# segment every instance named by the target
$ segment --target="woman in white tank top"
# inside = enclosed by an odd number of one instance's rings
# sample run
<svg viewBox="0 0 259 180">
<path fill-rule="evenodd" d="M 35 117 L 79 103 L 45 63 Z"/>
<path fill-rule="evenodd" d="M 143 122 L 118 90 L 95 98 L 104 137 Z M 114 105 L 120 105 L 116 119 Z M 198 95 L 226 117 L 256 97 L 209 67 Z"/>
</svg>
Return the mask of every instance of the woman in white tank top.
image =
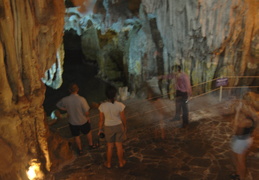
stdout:
<svg viewBox="0 0 259 180">
<path fill-rule="evenodd" d="M 124 166 L 126 162 L 123 156 L 123 147 L 122 143 L 124 139 L 126 131 L 126 119 L 124 111 L 125 107 L 126 106 L 122 103 L 115 100 L 115 98 L 117 93 L 117 89 L 113 86 L 109 86 L 106 90 L 106 95 L 108 99 L 108 100 L 100 105 L 98 109 L 99 109 L 100 114 L 99 112 L 100 117 L 99 122 L 99 131 L 98 135 L 104 131 L 105 137 L 107 144 L 107 160 L 104 164 L 105 167 L 110 168 L 111 168 L 111 162 L 114 145 L 116 146 L 118 159 L 119 161 L 119 167 L 124 167 Z"/>
</svg>

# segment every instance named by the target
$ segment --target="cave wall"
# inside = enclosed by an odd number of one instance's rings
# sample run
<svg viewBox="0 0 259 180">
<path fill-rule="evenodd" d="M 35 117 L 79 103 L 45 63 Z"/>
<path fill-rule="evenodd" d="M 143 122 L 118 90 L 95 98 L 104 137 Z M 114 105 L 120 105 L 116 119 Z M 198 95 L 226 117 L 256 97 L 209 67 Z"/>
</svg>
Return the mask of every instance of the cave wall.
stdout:
<svg viewBox="0 0 259 180">
<path fill-rule="evenodd" d="M 147 13 L 153 13 L 157 14 L 157 21 L 160 32 L 164 42 L 167 54 L 173 62 L 182 64 L 185 71 L 189 73 L 194 84 L 222 76 L 240 76 L 244 75 L 249 76 L 258 75 L 258 63 L 259 57 L 253 51 L 258 51 L 258 41 L 256 40 L 259 34 L 259 0 L 240 0 L 236 1 L 226 0 L 198 0 L 168 1 L 143 0 L 142 2 L 146 9 Z M 252 81 L 246 80 L 241 83 L 248 86 Z M 239 80 L 230 82 L 234 85 L 240 84 Z M 257 41 L 252 47 L 250 43 Z"/>
<path fill-rule="evenodd" d="M 99 62 L 99 77 L 107 81 L 115 82 L 120 86 L 128 85 L 133 92 L 141 89 L 143 82 L 159 75 L 169 73 L 171 65 L 177 63 L 182 64 L 185 71 L 191 76 L 192 84 L 196 84 L 217 77 L 227 75 L 258 75 L 259 23 L 259 5 L 258 0 L 184 0 L 180 1 L 172 0 L 128 0 L 122 1 L 96 0 L 78 1 L 74 0 L 74 6 L 66 10 L 66 14 L 63 0 L 43 0 L 28 1 L 0 0 L 0 121 L 0 146 L 0 178 L 5 180 L 12 179 L 26 179 L 26 171 L 33 159 L 42 163 L 42 171 L 48 171 L 67 160 L 72 158 L 67 142 L 60 139 L 56 135 L 52 138 L 45 121 L 45 114 L 42 106 L 44 98 L 45 86 L 40 80 L 55 88 L 60 87 L 62 68 L 62 62 L 64 54 L 62 44 L 64 17 L 66 21 L 65 31 L 73 29 L 81 36 L 81 43 L 86 60 Z M 230 82 L 234 85 L 242 84 L 247 85 L 257 82 L 252 80 L 237 80 Z M 55 162 L 55 153 L 61 153 L 63 157 Z M 53 83 L 58 74 L 57 84 Z"/>
<path fill-rule="evenodd" d="M 50 138 L 50 133 L 46 124 L 44 111 L 42 106 L 44 98 L 45 86 L 40 79 L 44 77 L 45 71 L 52 67 L 52 65 L 56 63 L 58 58 L 62 61 L 61 53 L 62 55 L 62 41 L 65 9 L 63 0 L 40 0 L 28 1 L 0 0 L 0 91 L 0 155 L 0 179 L 8 180 L 27 179 L 26 171 L 32 162 L 36 163 L 41 163 L 40 170 L 43 174 L 51 169 L 53 164 L 52 161 L 55 157 L 52 152 L 49 152 L 56 138 Z M 67 147 L 68 157 L 69 160 L 69 152 Z"/>
<path fill-rule="evenodd" d="M 109 31 L 117 32 L 117 36 L 113 36 L 110 40 L 114 42 L 118 42 L 122 41 L 125 45 L 123 51 L 123 57 L 124 69 L 127 73 L 126 77 L 128 82 L 127 86 L 132 86 L 131 90 L 140 89 L 142 83 L 151 78 L 158 75 L 170 73 L 170 67 L 174 64 L 181 64 L 185 72 L 189 74 L 193 85 L 203 82 L 222 76 L 251 76 L 258 75 L 258 43 L 259 30 L 258 13 L 259 5 L 258 0 L 184 0 L 180 1 L 172 0 L 143 0 L 137 4 L 131 0 L 119 1 L 98 0 L 94 7 L 93 14 L 78 15 L 81 19 L 80 31 L 88 31 L 87 22 L 90 18 L 92 22 L 91 27 L 101 31 L 104 35 Z M 110 48 L 99 48 L 96 52 L 98 61 L 100 65 L 100 70 L 101 78 L 112 81 L 115 74 L 106 70 L 102 62 L 107 61 L 106 52 L 118 47 L 117 43 L 109 44 Z M 258 80 L 250 79 L 240 79 L 229 79 L 229 85 L 250 85 Z M 193 92 L 198 94 L 210 90 L 215 86 L 211 83 L 206 86 L 196 88 Z M 88 37 L 88 45 L 82 49 L 86 51 L 91 44 Z M 121 31 L 127 31 L 127 36 L 121 36 Z M 132 3 L 136 4 L 133 8 Z M 94 41 L 98 44 L 98 40 Z"/>
</svg>

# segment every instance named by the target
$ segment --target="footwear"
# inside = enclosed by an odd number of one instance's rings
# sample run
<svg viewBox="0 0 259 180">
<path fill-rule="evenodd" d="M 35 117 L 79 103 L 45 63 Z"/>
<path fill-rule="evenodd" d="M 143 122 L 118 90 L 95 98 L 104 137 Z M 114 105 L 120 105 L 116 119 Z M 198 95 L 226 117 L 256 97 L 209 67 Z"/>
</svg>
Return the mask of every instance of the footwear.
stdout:
<svg viewBox="0 0 259 180">
<path fill-rule="evenodd" d="M 233 172 L 230 176 L 231 180 L 240 180 L 240 178 L 238 174 L 234 173 Z"/>
<path fill-rule="evenodd" d="M 83 150 L 78 150 L 78 154 L 79 156 L 83 155 Z"/>
<path fill-rule="evenodd" d="M 95 145 L 89 145 L 89 149 L 91 150 L 96 149 L 99 147 Z"/>
<path fill-rule="evenodd" d="M 170 121 L 179 121 L 180 119 L 181 118 L 175 117 Z"/>
</svg>

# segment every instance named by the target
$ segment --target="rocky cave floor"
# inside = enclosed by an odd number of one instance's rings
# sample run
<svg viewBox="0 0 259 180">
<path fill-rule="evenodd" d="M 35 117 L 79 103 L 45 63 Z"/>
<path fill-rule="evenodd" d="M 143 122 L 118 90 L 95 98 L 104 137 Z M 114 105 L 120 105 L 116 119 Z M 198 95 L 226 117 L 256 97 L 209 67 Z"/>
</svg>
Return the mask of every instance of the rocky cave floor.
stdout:
<svg viewBox="0 0 259 180">
<path fill-rule="evenodd" d="M 102 179 L 109 180 L 144 180 L 161 179 L 165 180 L 169 179 L 176 180 L 228 180 L 230 175 L 234 170 L 230 145 L 231 133 L 232 135 L 231 121 L 234 115 L 229 113 L 231 106 L 231 98 L 226 98 L 219 102 L 218 96 L 212 95 L 206 95 L 189 101 L 190 117 L 190 123 L 188 127 L 184 128 L 180 127 L 181 121 L 172 121 L 174 112 L 174 101 L 164 98 L 154 102 L 143 99 L 131 99 L 123 102 L 127 105 L 126 110 L 128 126 L 127 138 L 124 143 L 126 165 L 122 168 L 118 167 L 116 152 L 114 152 L 112 168 L 108 169 L 103 166 L 105 159 L 105 141 L 100 141 L 99 149 L 89 150 L 86 142 L 83 140 L 84 148 L 84 154 L 77 157 L 74 161 L 57 172 L 49 174 L 49 179 L 58 180 L 98 180 Z M 259 133 L 256 129 L 254 143 L 249 153 L 247 161 L 248 171 L 248 179 L 259 179 Z M 63 137 L 68 138 L 73 142 L 67 124 L 65 116 L 64 119 L 52 125 L 51 129 L 60 133 Z M 93 108 L 90 112 L 93 134 L 95 142 L 97 142 L 97 134 L 98 110 Z M 81 138 L 85 141 L 85 136 Z"/>
</svg>

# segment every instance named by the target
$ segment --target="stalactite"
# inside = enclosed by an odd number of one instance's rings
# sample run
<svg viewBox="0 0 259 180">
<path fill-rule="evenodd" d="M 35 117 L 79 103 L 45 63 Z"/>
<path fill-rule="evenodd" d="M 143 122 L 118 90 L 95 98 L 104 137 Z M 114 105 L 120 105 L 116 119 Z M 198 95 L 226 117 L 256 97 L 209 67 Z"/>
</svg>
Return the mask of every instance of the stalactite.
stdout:
<svg viewBox="0 0 259 180">
<path fill-rule="evenodd" d="M 64 0 L 49 0 L 43 1 L 39 0 L 31 1 L 0 0 L 0 67 L 1 71 L 0 82 L 0 108 L 1 113 L 0 124 L 0 129 L 5 129 L 0 132 L 1 146 L 4 145 L 6 149 L 10 149 L 14 152 L 2 152 L 2 157 L 12 153 L 12 159 L 15 159 L 7 169 L 4 165 L 1 169 L 0 179 L 5 177 L 5 180 L 14 179 L 25 179 L 27 168 L 31 159 L 42 159 L 42 169 L 50 170 L 51 166 L 51 162 L 56 157 L 49 158 L 48 146 L 47 139 L 45 121 L 43 106 L 45 88 L 43 84 L 40 80 L 44 73 L 56 60 L 57 53 L 58 49 L 62 43 L 64 20 Z M 61 62 L 63 57 L 60 57 Z M 8 142 L 4 144 L 1 142 Z"/>
<path fill-rule="evenodd" d="M 12 100 L 12 92 L 10 87 L 8 81 L 6 70 L 6 65 L 4 61 L 4 58 L 5 56 L 2 43 L 0 41 L 0 101 L 0 112 L 4 112 L 7 111 L 7 112 L 11 110 Z"/>
</svg>

